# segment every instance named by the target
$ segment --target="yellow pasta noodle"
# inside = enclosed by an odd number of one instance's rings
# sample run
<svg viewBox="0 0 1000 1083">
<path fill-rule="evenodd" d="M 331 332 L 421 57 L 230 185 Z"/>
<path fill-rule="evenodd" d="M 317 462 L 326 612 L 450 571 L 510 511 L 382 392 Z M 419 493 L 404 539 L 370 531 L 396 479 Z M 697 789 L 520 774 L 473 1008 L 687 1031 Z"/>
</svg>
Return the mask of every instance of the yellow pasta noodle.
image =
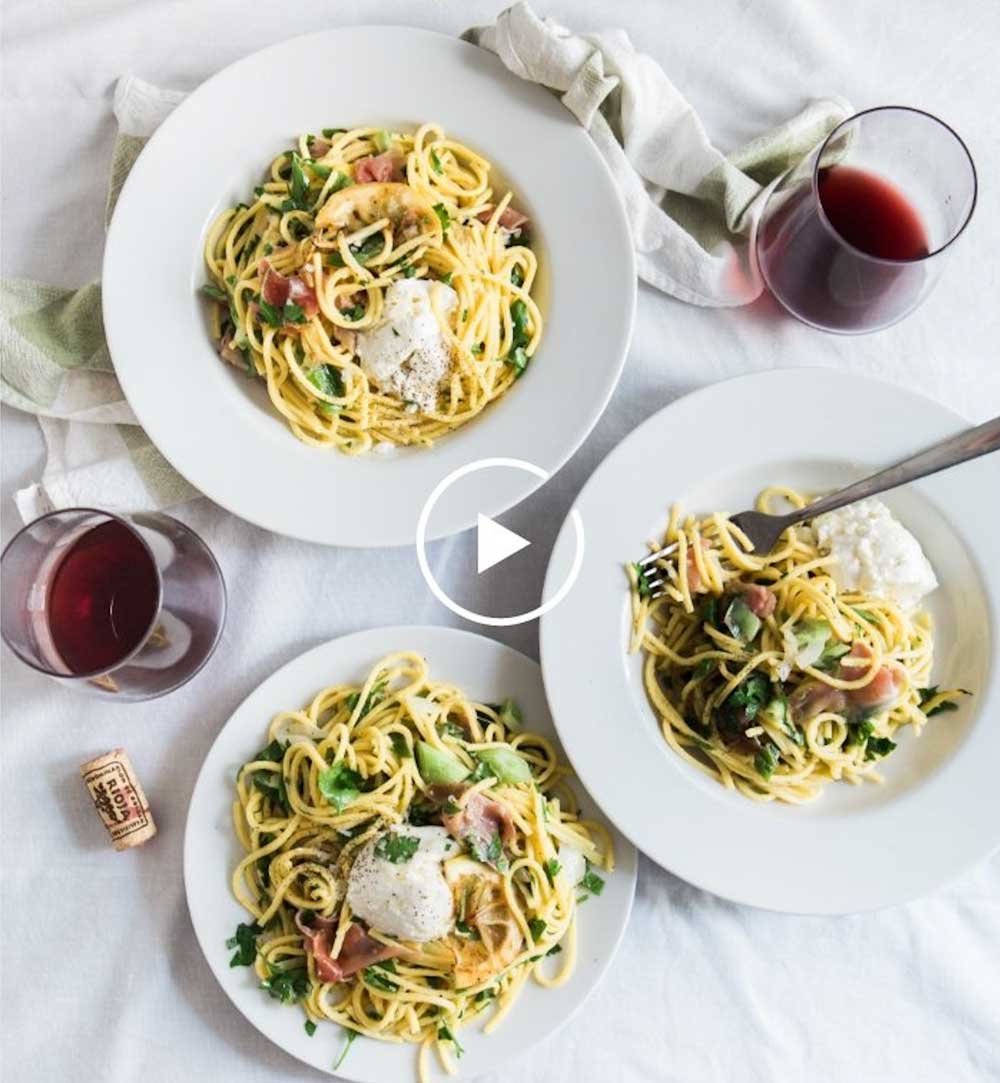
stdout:
<svg viewBox="0 0 1000 1083">
<path fill-rule="evenodd" d="M 451 138 L 437 125 L 427 123 L 411 134 L 363 127 L 301 136 L 295 148 L 276 156 L 251 202 L 224 210 L 209 229 L 203 252 L 210 282 L 203 288 L 212 300 L 211 329 L 223 358 L 265 382 L 272 405 L 293 433 L 305 443 L 357 455 L 377 447 L 426 446 L 471 420 L 510 389 L 537 351 L 544 321 L 534 296 L 538 268 L 521 215 L 511 207 L 511 193 L 494 196 L 490 162 Z M 377 383 L 358 358 L 358 335 L 378 328 L 388 288 L 410 278 L 447 286 L 458 298 L 450 309 L 441 302 L 443 291 L 433 286 L 432 303 L 449 364 L 429 403 L 419 403 Z M 377 160 L 388 181 L 369 179 Z"/>
<path fill-rule="evenodd" d="M 644 653 L 643 681 L 667 743 L 685 760 L 726 786 L 758 801 L 806 802 L 817 797 L 829 781 L 882 782 L 878 762 L 895 749 L 894 735 L 906 725 L 918 734 L 930 715 L 954 708 L 963 691 L 929 688 L 933 658 L 933 630 L 929 614 L 921 610 L 906 612 L 889 600 L 840 590 L 830 572 L 831 557 L 818 549 L 810 524 L 788 529 L 770 554 L 755 555 L 747 538 L 731 521 L 717 513 L 698 521 L 673 506 L 662 545 L 678 545 L 674 552 L 650 566 L 630 565 L 631 605 L 630 651 Z M 809 500 L 793 490 L 776 485 L 760 493 L 757 510 L 776 511 L 779 500 L 803 508 Z"/>
<path fill-rule="evenodd" d="M 232 891 L 250 917 L 230 943 L 238 950 L 233 962 L 253 965 L 263 986 L 274 997 L 303 1007 L 309 1028 L 328 1020 L 367 1038 L 419 1044 L 418 1071 L 423 1076 L 433 1049 L 447 1068 L 449 1054 L 461 1052 L 456 1032 L 470 1021 L 488 1014 L 487 1033 L 501 1021 L 530 977 L 547 988 L 562 984 L 572 974 L 577 948 L 576 912 L 580 893 L 601 893 L 603 882 L 593 869 L 614 870 L 612 839 L 601 826 L 582 818 L 565 768 L 549 739 L 522 728 L 517 705 L 474 703 L 460 688 L 433 680 L 422 656 L 404 651 L 381 659 L 360 685 L 340 684 L 321 689 L 304 708 L 280 713 L 270 722 L 266 745 L 239 771 L 232 811 L 234 829 L 244 855 L 232 873 Z M 406 828 L 441 823 L 470 807 L 475 800 L 501 809 L 509 827 L 484 846 L 453 828 L 456 854 L 442 863 L 443 876 L 459 871 L 450 933 L 433 941 L 406 941 L 368 925 L 365 936 L 396 954 L 337 981 L 322 980 L 306 933 L 319 921 L 329 926 L 329 955 L 336 960 L 360 920 L 347 901 L 351 870 L 363 847 L 389 836 L 407 841 Z M 426 778 L 425 754 L 445 755 L 466 777 L 447 787 Z M 515 757 L 524 775 L 518 782 L 491 766 L 493 756 Z M 586 873 L 581 882 L 562 871 L 571 850 Z"/>
</svg>

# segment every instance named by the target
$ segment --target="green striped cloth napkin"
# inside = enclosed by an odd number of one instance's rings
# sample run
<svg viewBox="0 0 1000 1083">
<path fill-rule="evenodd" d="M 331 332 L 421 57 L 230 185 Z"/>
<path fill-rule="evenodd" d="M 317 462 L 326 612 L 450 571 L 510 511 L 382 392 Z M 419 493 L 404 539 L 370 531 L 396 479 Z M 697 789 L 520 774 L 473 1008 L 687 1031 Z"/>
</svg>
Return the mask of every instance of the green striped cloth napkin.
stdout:
<svg viewBox="0 0 1000 1083">
<path fill-rule="evenodd" d="M 199 495 L 162 457 L 137 423 L 116 379 L 103 330 L 100 283 L 91 283 L 75 291 L 21 278 L 0 282 L 0 399 L 9 406 L 37 415 L 46 444 L 48 458 L 40 481 L 18 492 L 15 497 L 21 517 L 27 522 L 56 507 L 95 506 L 116 510 L 163 508 Z M 119 130 L 112 157 L 105 219 L 108 223 L 122 185 L 146 140 L 185 95 L 163 90 L 128 75 L 117 83 L 113 107 Z"/>
</svg>

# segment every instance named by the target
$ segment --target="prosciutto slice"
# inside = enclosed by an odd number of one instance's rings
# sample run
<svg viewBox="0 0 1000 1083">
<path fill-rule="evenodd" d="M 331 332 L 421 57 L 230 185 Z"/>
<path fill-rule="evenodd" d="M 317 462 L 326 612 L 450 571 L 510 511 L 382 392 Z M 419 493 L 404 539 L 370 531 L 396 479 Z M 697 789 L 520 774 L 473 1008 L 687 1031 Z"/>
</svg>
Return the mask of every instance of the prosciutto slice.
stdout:
<svg viewBox="0 0 1000 1083">
<path fill-rule="evenodd" d="M 298 305 L 307 319 L 312 317 L 318 312 L 318 303 L 315 292 L 312 287 L 302 276 L 285 276 L 273 268 L 267 260 L 261 260 L 260 269 L 262 278 L 261 289 L 261 296 L 264 301 L 278 308 L 283 308 L 287 302 Z"/>
<path fill-rule="evenodd" d="M 388 151 L 379 155 L 362 158 L 355 163 L 355 174 L 354 178 L 356 183 L 375 183 L 398 182 L 404 180 L 403 165 L 402 159 Z"/>
<path fill-rule="evenodd" d="M 507 206 L 500 215 L 498 223 L 501 228 L 506 230 L 515 236 L 519 236 L 530 221 L 529 217 L 511 206 Z M 487 206 L 478 216 L 479 220 L 485 224 L 489 222 L 495 209 L 491 206 Z"/>
<path fill-rule="evenodd" d="M 401 954 L 402 947 L 384 944 L 369 936 L 359 924 L 352 922 L 346 934 L 339 954 L 334 958 L 330 953 L 337 924 L 336 920 L 313 915 L 312 925 L 305 925 L 303 911 L 298 911 L 295 919 L 297 927 L 302 934 L 307 952 L 313 956 L 317 974 L 322 981 L 329 982 L 344 981 L 366 967 Z"/>
<path fill-rule="evenodd" d="M 457 839 L 472 844 L 474 855 L 488 853 L 498 837 L 502 845 L 512 842 L 514 835 L 514 824 L 512 815 L 506 806 L 477 792 L 468 798 L 456 813 L 442 815 L 443 826 Z"/>
</svg>

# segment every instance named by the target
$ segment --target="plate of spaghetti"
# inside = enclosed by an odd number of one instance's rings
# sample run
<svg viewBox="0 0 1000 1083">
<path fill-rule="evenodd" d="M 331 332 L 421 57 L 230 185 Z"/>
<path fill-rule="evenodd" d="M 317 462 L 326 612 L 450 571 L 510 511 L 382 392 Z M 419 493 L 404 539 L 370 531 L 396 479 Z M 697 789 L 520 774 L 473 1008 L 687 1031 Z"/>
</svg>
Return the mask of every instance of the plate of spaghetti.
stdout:
<svg viewBox="0 0 1000 1083">
<path fill-rule="evenodd" d="M 193 924 L 209 965 L 235 1004 L 257 1028 L 291 1054 L 328 1073 L 362 1081 L 474 1076 L 523 1051 L 565 1021 L 599 980 L 616 950 L 630 910 L 636 876 L 636 852 L 604 820 L 572 775 L 555 741 L 537 665 L 494 641 L 452 629 L 411 627 L 360 632 L 311 650 L 272 676 L 245 701 L 222 730 L 206 759 L 192 797 L 185 840 L 185 881 Z"/>
<path fill-rule="evenodd" d="M 998 846 L 1000 833 L 987 773 L 1000 736 L 987 722 L 997 708 L 996 626 L 1000 612 L 1000 578 L 987 554 L 997 511 L 973 512 L 977 493 L 997 488 L 999 464 L 989 459 L 814 519 L 785 532 L 772 553 L 757 553 L 729 516 L 752 506 L 767 512 L 797 507 L 963 428 L 964 422 L 943 407 L 897 387 L 829 370 L 783 370 L 728 381 L 681 399 L 650 419 L 619 446 L 593 476 L 575 505 L 588 529 L 588 552 L 573 594 L 542 621 L 541 645 L 546 687 L 564 745 L 578 771 L 616 825 L 653 859 L 697 885 L 734 900 L 786 912 L 842 913 L 897 903 L 932 889 Z M 750 403 L 765 403 L 782 424 L 739 428 Z M 573 549 L 565 529 L 553 553 L 550 575 L 556 577 Z M 617 718 L 617 740 L 598 741 L 598 719 Z M 705 439 L 705 417 L 714 433 L 741 433 L 737 455 L 729 441 Z M 603 785 L 628 767 L 632 786 Z M 637 559 L 668 546 L 671 550 L 652 564 Z M 840 425 L 849 417 L 849 445 Z"/>
<path fill-rule="evenodd" d="M 635 268 L 628 228 L 611 175 L 585 131 L 547 90 L 512 76 L 496 57 L 457 39 L 405 28 L 363 27 L 321 32 L 280 44 L 236 62 L 192 93 L 155 133 L 129 173 L 110 226 L 103 281 L 105 326 L 118 378 L 139 421 L 171 465 L 199 490 L 244 519 L 281 533 L 328 544 L 360 546 L 410 544 L 423 501 L 445 475 L 479 457 L 519 458 L 553 473 L 569 458 L 599 418 L 621 372 L 635 314 Z M 506 509 L 538 487 L 538 475 L 512 472 L 484 494 L 470 490 L 441 508 L 429 533 L 446 537 Z M 599 260 L 580 260 L 582 239 Z M 337 57 L 336 77 L 325 76 L 331 55 Z"/>
</svg>

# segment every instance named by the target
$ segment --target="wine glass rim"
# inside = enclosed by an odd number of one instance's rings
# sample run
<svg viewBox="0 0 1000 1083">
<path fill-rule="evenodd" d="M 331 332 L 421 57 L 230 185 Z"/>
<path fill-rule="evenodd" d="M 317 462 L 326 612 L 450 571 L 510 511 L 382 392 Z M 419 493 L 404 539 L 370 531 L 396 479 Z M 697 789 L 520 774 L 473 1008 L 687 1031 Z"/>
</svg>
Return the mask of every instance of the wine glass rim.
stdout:
<svg viewBox="0 0 1000 1083">
<path fill-rule="evenodd" d="M 137 529 L 125 518 L 107 510 L 89 507 L 69 507 L 50 510 L 21 527 L 0 553 L 0 564 L 20 537 L 30 529 L 39 523 L 56 516 L 72 514 L 93 514 L 120 523 L 139 541 L 145 550 L 155 573 L 157 586 L 156 605 L 149 624 L 134 648 L 111 667 L 103 667 L 90 671 L 78 673 L 60 673 L 44 666 L 25 656 L 0 629 L 0 636 L 21 661 L 42 674 L 64 680 L 89 680 L 114 672 L 133 659 L 145 645 L 156 626 L 161 613 L 163 590 L 162 576 L 151 547 Z"/>
<path fill-rule="evenodd" d="M 811 185 L 820 221 L 842 244 L 860 257 L 874 263 L 899 266 L 919 264 L 942 253 L 956 241 L 966 229 L 976 207 L 978 196 L 978 176 L 974 161 L 966 143 L 948 123 L 928 111 L 911 106 L 888 104 L 869 108 L 855 113 L 838 123 L 824 139 L 818 150 L 812 172 Z M 948 132 L 962 149 L 968 162 L 972 183 L 972 194 L 967 213 L 959 226 L 945 242 L 933 250 L 921 255 L 899 259 L 875 256 L 854 245 L 835 228 L 828 218 L 819 195 L 818 178 L 823 155 L 829 143 L 843 129 L 864 117 L 876 113 L 894 111 L 916 114 L 931 120 Z"/>
</svg>

